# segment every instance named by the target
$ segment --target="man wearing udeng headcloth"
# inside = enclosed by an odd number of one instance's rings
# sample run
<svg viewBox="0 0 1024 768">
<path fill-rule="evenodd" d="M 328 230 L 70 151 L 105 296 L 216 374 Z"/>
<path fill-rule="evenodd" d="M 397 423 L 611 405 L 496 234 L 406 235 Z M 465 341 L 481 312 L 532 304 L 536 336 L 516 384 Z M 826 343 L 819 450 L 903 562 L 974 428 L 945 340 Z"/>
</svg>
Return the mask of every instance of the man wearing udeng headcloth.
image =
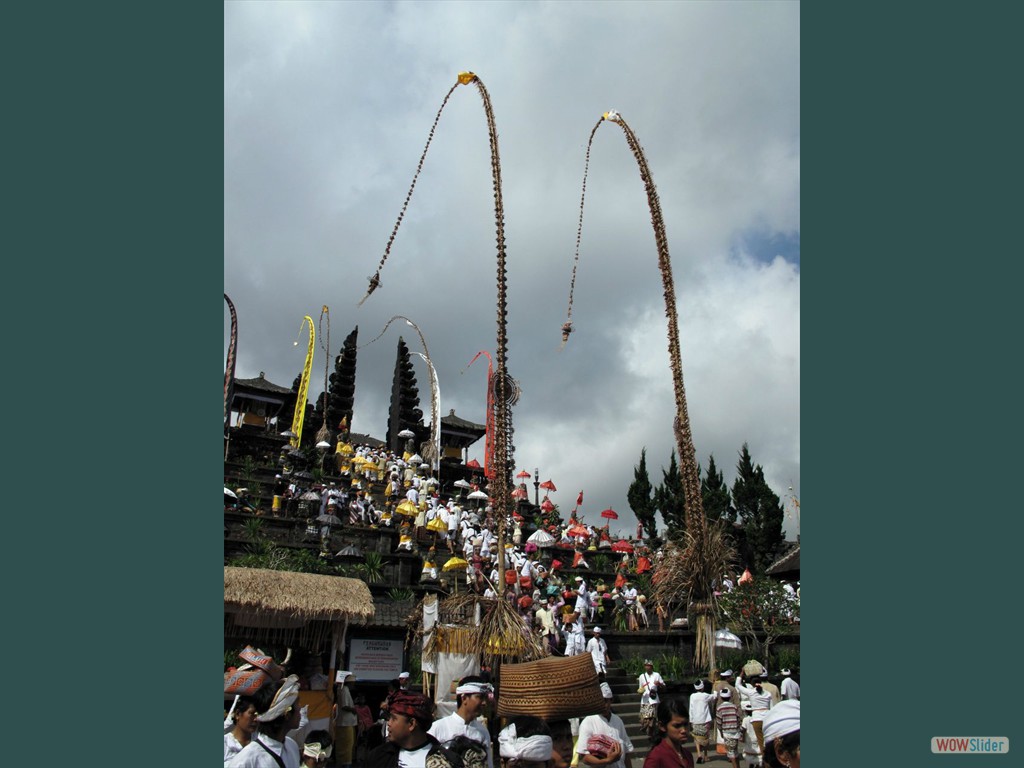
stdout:
<svg viewBox="0 0 1024 768">
<path fill-rule="evenodd" d="M 386 742 L 369 753 L 365 763 L 366 768 L 451 768 L 461 763 L 458 757 L 439 744 L 438 740 L 427 732 L 433 720 L 433 703 L 426 695 L 398 690 L 390 696 L 387 703 L 388 715 L 388 733 Z"/>
<path fill-rule="evenodd" d="M 461 678 L 456 689 L 456 710 L 450 715 L 435 721 L 428 732 L 443 745 L 448 745 L 460 736 L 480 742 L 486 750 L 488 768 L 493 768 L 493 758 L 489 730 L 478 720 L 487 705 L 493 687 L 480 676 L 473 675 Z"/>
</svg>

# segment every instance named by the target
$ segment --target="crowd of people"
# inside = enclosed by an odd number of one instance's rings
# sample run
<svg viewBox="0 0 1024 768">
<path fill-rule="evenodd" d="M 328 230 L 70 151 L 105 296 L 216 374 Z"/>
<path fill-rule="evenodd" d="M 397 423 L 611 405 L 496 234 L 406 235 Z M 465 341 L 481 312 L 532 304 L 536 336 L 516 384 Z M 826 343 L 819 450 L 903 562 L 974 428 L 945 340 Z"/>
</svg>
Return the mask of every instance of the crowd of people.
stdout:
<svg viewBox="0 0 1024 768">
<path fill-rule="evenodd" d="M 581 522 L 574 507 L 568 521 L 540 525 L 551 538 L 540 546 L 526 537 L 525 532 L 543 522 L 537 516 L 527 522 L 518 511 L 506 516 L 504 558 L 498 558 L 497 518 L 484 493 L 473 499 L 478 486 L 468 482 L 442 495 L 437 480 L 418 456 L 339 441 L 336 459 L 342 482 L 313 482 L 311 476 L 307 486 L 287 463 L 275 479 L 273 512 L 274 516 L 304 516 L 308 534 L 319 538 L 322 556 L 362 555 L 355 537 L 345 541 L 344 530 L 356 528 L 389 529 L 398 532 L 394 550 L 420 554 L 422 561 L 421 584 L 440 583 L 455 578 L 465 581 L 465 588 L 487 598 L 505 598 L 516 608 L 528 628 L 545 637 L 553 653 L 569 655 L 587 652 L 587 626 L 612 623 L 614 616 L 622 616 L 624 626 L 631 631 L 650 628 L 654 620 L 663 632 L 668 613 L 664 605 L 654 605 L 653 616 L 648 613 L 648 598 L 638 590 L 635 577 L 651 573 L 664 552 L 660 549 L 652 551 L 640 539 L 631 552 L 614 552 L 607 525 L 601 529 Z M 568 575 L 566 571 L 589 572 L 595 553 L 613 559 L 615 579 L 606 585 L 602 577 L 588 584 L 589 577 Z M 342 532 L 343 547 L 332 553 L 333 533 Z M 247 502 L 243 488 L 234 505 Z M 454 574 L 445 566 L 458 561 Z"/>
<path fill-rule="evenodd" d="M 600 682 L 601 711 L 576 718 L 549 721 L 529 715 L 519 715 L 498 723 L 500 730 L 491 729 L 499 695 L 486 673 L 462 677 L 455 688 L 455 710 L 438 717 L 432 698 L 409 687 L 409 674 L 404 672 L 392 683 L 375 719 L 352 693 L 353 675 L 341 671 L 331 721 L 334 727 L 309 719 L 307 708 L 298 706 L 300 679 L 249 646 L 243 654 L 257 677 L 241 677 L 234 671 L 225 675 L 225 694 L 238 690 L 224 723 L 224 768 L 315 768 L 365 766 L 372 768 L 559 768 L 582 765 L 638 768 L 631 756 L 635 749 L 621 717 L 614 710 L 614 694 L 608 682 Z M 722 743 L 731 768 L 764 768 L 799 768 L 800 688 L 788 670 L 784 670 L 781 688 L 770 684 L 764 672 L 747 680 L 729 670 L 695 682 L 689 696 L 664 696 L 665 683 L 648 659 L 637 681 L 641 700 L 641 717 L 653 745 L 641 768 L 688 768 L 711 759 L 711 744 Z M 357 735 L 372 733 L 375 739 L 356 750 Z M 692 737 L 696 758 L 688 745 Z"/>
</svg>

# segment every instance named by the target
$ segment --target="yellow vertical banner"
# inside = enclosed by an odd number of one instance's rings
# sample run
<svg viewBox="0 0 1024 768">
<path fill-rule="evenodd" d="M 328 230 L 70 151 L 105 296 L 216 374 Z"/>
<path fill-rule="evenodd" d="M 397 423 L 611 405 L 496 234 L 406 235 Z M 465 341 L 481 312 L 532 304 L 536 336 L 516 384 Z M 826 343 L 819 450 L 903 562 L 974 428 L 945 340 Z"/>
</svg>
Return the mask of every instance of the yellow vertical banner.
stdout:
<svg viewBox="0 0 1024 768">
<path fill-rule="evenodd" d="M 314 352 L 315 334 L 314 324 L 310 316 L 304 316 L 303 325 L 308 321 L 309 327 L 309 335 L 307 355 L 300 381 L 291 430 L 296 435 L 289 440 L 292 446 L 297 448 L 300 444 L 308 394 L 309 382 Z"/>
</svg>

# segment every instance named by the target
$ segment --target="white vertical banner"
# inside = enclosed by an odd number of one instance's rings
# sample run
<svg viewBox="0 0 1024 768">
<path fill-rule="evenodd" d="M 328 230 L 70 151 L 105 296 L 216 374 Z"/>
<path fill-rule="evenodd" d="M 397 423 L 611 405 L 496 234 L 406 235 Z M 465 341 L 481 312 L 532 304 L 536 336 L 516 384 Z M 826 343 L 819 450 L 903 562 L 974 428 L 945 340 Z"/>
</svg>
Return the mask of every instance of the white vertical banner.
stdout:
<svg viewBox="0 0 1024 768">
<path fill-rule="evenodd" d="M 436 595 L 431 595 L 423 602 L 423 643 L 421 653 L 421 670 L 426 673 L 436 674 L 436 667 L 433 661 L 427 657 L 426 649 L 432 635 L 433 628 L 437 621 L 439 609 L 439 603 Z"/>
</svg>

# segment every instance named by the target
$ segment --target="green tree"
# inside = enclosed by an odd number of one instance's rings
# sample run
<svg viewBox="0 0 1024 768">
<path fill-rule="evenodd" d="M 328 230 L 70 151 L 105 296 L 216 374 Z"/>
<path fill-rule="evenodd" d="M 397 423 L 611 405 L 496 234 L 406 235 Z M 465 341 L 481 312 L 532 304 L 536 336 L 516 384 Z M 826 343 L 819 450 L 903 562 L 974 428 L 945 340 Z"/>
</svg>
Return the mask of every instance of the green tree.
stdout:
<svg viewBox="0 0 1024 768">
<path fill-rule="evenodd" d="M 750 546 L 752 572 L 762 575 L 774 559 L 783 540 L 782 530 L 784 511 L 779 498 L 766 483 L 762 467 L 753 463 L 747 444 L 743 443 L 737 468 L 738 474 L 732 489 L 733 502 Z"/>
<path fill-rule="evenodd" d="M 750 638 L 752 652 L 763 652 L 764 663 L 768 664 L 771 647 L 779 637 L 791 631 L 799 618 L 799 602 L 790 596 L 779 582 L 763 576 L 743 585 L 738 585 L 731 590 L 720 595 L 718 602 L 722 615 L 722 624 Z"/>
<path fill-rule="evenodd" d="M 656 529 L 655 508 L 653 497 L 653 488 L 650 481 L 646 464 L 646 448 L 642 448 L 640 464 L 634 468 L 634 479 L 627 492 L 627 500 L 638 521 L 649 538 L 657 535 Z"/>
<path fill-rule="evenodd" d="M 654 504 L 656 509 L 660 511 L 667 528 L 667 538 L 681 546 L 685 543 L 684 539 L 686 530 L 685 511 L 685 494 L 681 474 L 677 465 L 675 449 L 671 454 L 670 464 L 668 470 L 662 470 L 663 480 L 654 493 Z"/>
<path fill-rule="evenodd" d="M 730 494 L 722 473 L 716 466 L 713 455 L 711 454 L 705 478 L 701 478 L 701 488 L 704 508 L 707 518 L 713 520 L 722 520 L 729 523 L 734 523 L 736 519 L 736 510 L 733 506 Z"/>
</svg>

